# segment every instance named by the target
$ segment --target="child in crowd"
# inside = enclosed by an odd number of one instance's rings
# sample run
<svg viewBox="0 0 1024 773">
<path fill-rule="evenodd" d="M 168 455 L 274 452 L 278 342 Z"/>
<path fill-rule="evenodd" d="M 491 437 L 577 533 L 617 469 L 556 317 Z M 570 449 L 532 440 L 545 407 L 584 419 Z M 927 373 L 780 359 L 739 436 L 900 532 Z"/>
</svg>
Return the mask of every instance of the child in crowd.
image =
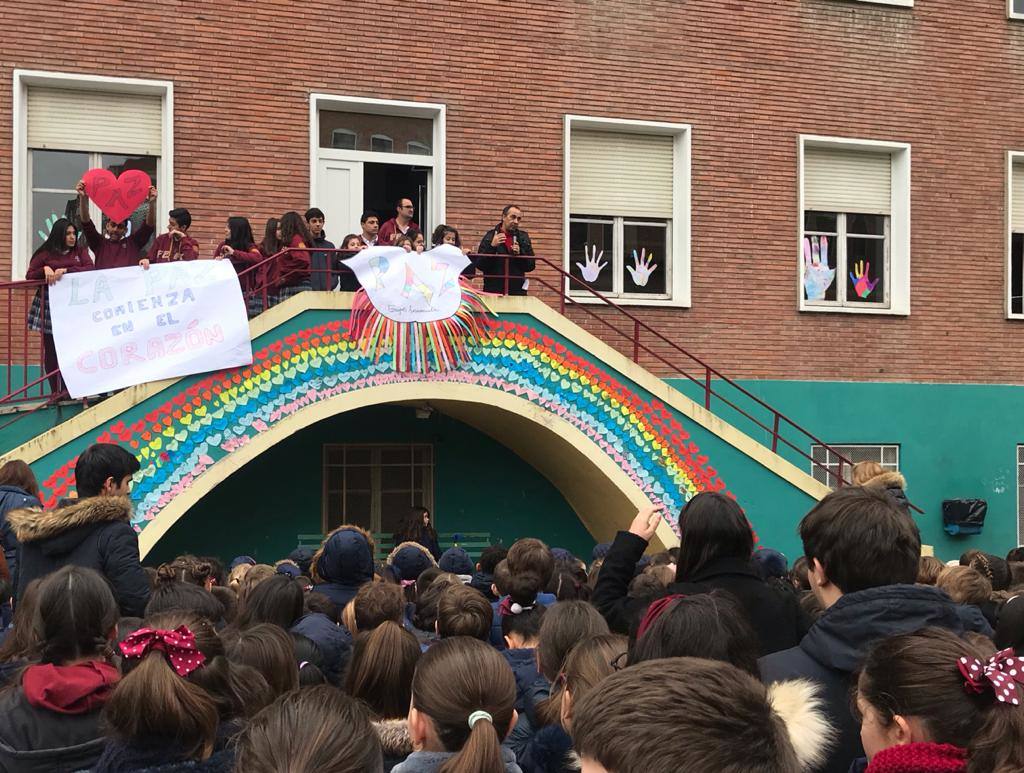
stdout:
<svg viewBox="0 0 1024 773">
<path fill-rule="evenodd" d="M 389 771 L 413 752 L 407 721 L 414 673 L 421 654 L 420 646 L 412 634 L 393 621 L 385 621 L 367 633 L 361 633 L 355 639 L 352 655 L 345 677 L 345 689 L 348 694 L 363 702 L 373 714 L 373 724 L 382 745 L 385 771 Z"/>
<path fill-rule="evenodd" d="M 536 649 L 540 628 L 546 608 L 537 601 L 538 586 L 531 580 L 536 578 L 531 573 L 525 572 L 510 578 L 509 593 L 499 604 L 502 632 L 506 647 L 501 653 L 509 663 L 515 675 L 517 692 L 516 699 L 516 709 L 521 712 L 525 710 L 527 692 L 540 677 L 537 665 Z"/>
<path fill-rule="evenodd" d="M 812 686 L 803 682 L 799 695 L 772 695 L 753 677 L 726 663 L 690 658 L 644 662 L 614 673 L 600 682 L 600 688 L 573 702 L 570 720 L 574 747 L 582 760 L 582 773 L 652 773 L 656 771 L 765 771 L 776 773 L 794 773 L 817 769 L 831 736 Z"/>
<path fill-rule="evenodd" d="M 49 375 L 49 382 L 52 394 L 58 394 L 63 390 L 53 337 L 48 288 L 58 282 L 65 274 L 92 270 L 94 265 L 84 241 L 79 240 L 75 226 L 67 218 L 59 218 L 53 225 L 48 236 L 41 246 L 32 254 L 26 275 L 26 280 L 35 281 L 45 280 L 47 287 L 40 288 L 34 296 L 28 317 L 28 329 L 43 333 L 44 370 Z"/>
<path fill-rule="evenodd" d="M 185 260 L 195 260 L 199 258 L 199 251 L 198 242 L 187 234 L 192 221 L 189 211 L 184 208 L 176 208 L 169 211 L 168 228 L 167 232 L 156 237 L 147 255 L 139 263 L 144 269 L 148 269 L 152 263 L 164 263 Z"/>
<path fill-rule="evenodd" d="M 332 687 L 324 685 L 290 693 L 281 697 L 255 717 L 239 738 L 236 770 L 248 773 L 279 773 L 283 771 L 329 771 L 333 773 L 382 773 L 381 751 L 365 708 L 361 704 Z"/>
<path fill-rule="evenodd" d="M 19 681 L 12 688 L 0 693 L 0 769 L 25 772 L 87 769 L 98 760 L 105 744 L 100 715 L 121 675 L 108 659 L 110 643 L 115 636 L 119 614 L 116 602 L 105 580 L 95 571 L 74 566 L 67 566 L 41 580 L 35 605 L 36 638 L 29 654 L 35 662 L 21 672 Z"/>
<path fill-rule="evenodd" d="M 153 234 L 155 223 L 155 204 L 157 197 L 157 189 L 151 186 L 147 196 L 148 206 L 145 223 L 127 237 L 128 221 L 117 222 L 107 219 L 104 226 L 104 235 L 100 235 L 92 221 L 89 209 L 89 202 L 84 183 L 79 181 L 75 187 L 78 195 L 79 215 L 86 240 L 95 257 L 95 268 L 100 270 L 114 268 L 136 266 L 141 252 Z"/>
<path fill-rule="evenodd" d="M 338 262 L 337 270 L 339 275 L 339 279 L 338 290 L 343 291 L 354 292 L 360 289 L 361 285 L 354 272 L 345 265 L 345 260 L 353 255 L 342 255 Z M 341 249 L 357 252 L 366 249 L 366 245 L 359 234 L 348 234 L 343 239 L 341 245 Z"/>
<path fill-rule="evenodd" d="M 392 552 L 388 555 L 385 571 L 389 573 L 392 580 L 400 584 L 405 591 L 407 601 L 414 602 L 417 595 L 417 581 L 423 573 L 432 568 L 436 569 L 437 565 L 433 556 L 423 544 L 413 541 L 403 541 L 398 543 Z"/>
<path fill-rule="evenodd" d="M 261 582 L 251 590 L 240 604 L 235 626 L 240 629 L 263 623 L 273 624 L 286 631 L 290 630 L 304 614 L 304 596 L 302 590 L 294 580 L 284 575 L 277 574 Z"/>
<path fill-rule="evenodd" d="M 491 545 L 484 549 L 481 553 L 475 568 L 476 570 L 469 584 L 473 588 L 477 590 L 487 598 L 489 602 L 495 602 L 499 599 L 492 589 L 494 572 L 498 563 L 506 558 L 508 550 L 500 545 Z"/>
<path fill-rule="evenodd" d="M 7 520 L 7 514 L 14 510 L 29 508 L 41 508 L 39 485 L 28 464 L 19 459 L 11 459 L 0 466 L 0 541 L 13 588 L 17 586 L 18 570 L 18 545 L 17 540 Z"/>
<path fill-rule="evenodd" d="M 248 627 L 239 631 L 226 634 L 228 658 L 234 663 L 250 667 L 259 673 L 269 686 L 274 698 L 298 687 L 298 670 L 292 640 L 286 630 L 274 624 L 260 623 Z"/>
<path fill-rule="evenodd" d="M 408 715 L 409 732 L 415 751 L 401 764 L 394 768 L 394 773 L 435 773 L 443 769 L 446 773 L 521 773 L 512 752 L 501 747 L 501 741 L 515 723 L 515 680 L 506 662 L 489 645 L 474 639 L 458 637 L 438 642 L 421 657 L 413 679 L 411 705 Z"/>
<path fill-rule="evenodd" d="M 446 588 L 438 598 L 436 629 L 439 638 L 444 639 L 456 636 L 466 636 L 488 642 L 492 617 L 492 611 L 489 603 L 480 593 L 472 588 L 462 585 Z"/>
<path fill-rule="evenodd" d="M 374 540 L 370 533 L 358 526 L 342 525 L 328 534 L 313 559 L 311 569 L 315 591 L 326 596 L 341 609 L 351 601 L 360 587 L 372 580 L 374 573 Z"/>
<path fill-rule="evenodd" d="M 340 258 L 336 253 L 320 252 L 313 252 L 311 256 L 311 289 L 323 291 L 335 289 L 337 282 L 337 266 Z M 335 249 L 335 245 L 327 239 L 324 227 L 326 218 L 322 210 L 317 207 L 312 207 L 306 211 L 304 218 L 312 238 L 309 246 L 325 249 Z"/>
<path fill-rule="evenodd" d="M 416 232 L 412 240 L 412 245 L 413 251 L 420 253 L 424 252 L 426 247 L 425 237 L 422 232 Z"/>
<path fill-rule="evenodd" d="M 927 585 L 936 585 L 939 576 L 946 567 L 942 561 L 934 556 L 921 556 L 919 562 L 919 566 L 917 578 L 917 583 Z"/>
<path fill-rule="evenodd" d="M 535 600 L 546 607 L 558 601 L 553 594 L 541 592 L 549 583 L 554 571 L 554 559 L 548 546 L 539 539 L 525 538 L 516 541 L 510 548 L 504 561 L 499 563 L 495 571 L 495 590 L 500 600 L 492 603 L 494 614 L 490 642 L 500 650 L 505 646 L 501 625 L 502 617 L 499 613 L 499 605 L 509 591 L 509 584 L 516 576 L 527 575 L 519 587 L 533 587 L 537 590 Z M 499 577 L 509 579 L 499 582 Z"/>
<path fill-rule="evenodd" d="M 247 218 L 240 216 L 230 216 L 228 220 L 224 239 L 215 248 L 213 256 L 216 260 L 228 259 L 239 276 L 242 289 L 248 300 L 252 291 L 256 286 L 256 271 L 250 269 L 259 264 L 263 256 L 256 244 L 250 222 Z"/>
<path fill-rule="evenodd" d="M 464 549 L 457 546 L 453 546 L 444 552 L 438 562 L 439 568 L 443 571 L 455 574 L 465 584 L 469 583 L 475 570 L 475 566 L 472 560 Z"/>
<path fill-rule="evenodd" d="M 407 234 L 400 234 L 395 237 L 395 240 L 393 246 L 400 247 L 405 250 L 406 253 L 413 252 L 414 247 L 413 238 Z"/>
<path fill-rule="evenodd" d="M 869 773 L 923 772 L 1009 773 L 1024 770 L 1024 660 L 1005 650 L 994 654 L 990 646 L 980 648 L 945 630 L 932 628 L 888 638 L 876 644 L 865 661 L 857 683 L 857 707 L 861 716 L 861 735 L 868 762 L 866 769 Z"/>
<path fill-rule="evenodd" d="M 284 213 L 280 221 L 280 234 L 281 248 L 290 250 L 272 264 L 270 280 L 273 286 L 274 302 L 279 302 L 300 292 L 311 289 L 311 256 L 308 249 L 315 240 L 302 217 L 295 210 Z"/>
<path fill-rule="evenodd" d="M 400 586 L 391 583 L 371 582 L 362 586 L 354 598 L 354 608 L 353 615 L 354 629 L 350 630 L 353 635 L 374 630 L 378 626 L 389 621 L 401 625 L 405 617 L 405 599 Z"/>
</svg>

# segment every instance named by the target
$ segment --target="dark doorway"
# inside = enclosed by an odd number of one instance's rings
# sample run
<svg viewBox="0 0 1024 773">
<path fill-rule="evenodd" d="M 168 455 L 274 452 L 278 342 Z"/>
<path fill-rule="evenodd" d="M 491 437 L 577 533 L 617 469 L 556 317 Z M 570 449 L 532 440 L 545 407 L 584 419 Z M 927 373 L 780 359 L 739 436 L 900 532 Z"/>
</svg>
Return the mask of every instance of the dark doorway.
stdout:
<svg viewBox="0 0 1024 773">
<path fill-rule="evenodd" d="M 395 216 L 395 203 L 402 197 L 410 198 L 415 206 L 414 220 L 423 231 L 428 243 L 433 225 L 430 221 L 428 191 L 430 170 L 426 167 L 377 163 L 364 163 L 364 209 L 379 213 L 382 222 Z"/>
</svg>

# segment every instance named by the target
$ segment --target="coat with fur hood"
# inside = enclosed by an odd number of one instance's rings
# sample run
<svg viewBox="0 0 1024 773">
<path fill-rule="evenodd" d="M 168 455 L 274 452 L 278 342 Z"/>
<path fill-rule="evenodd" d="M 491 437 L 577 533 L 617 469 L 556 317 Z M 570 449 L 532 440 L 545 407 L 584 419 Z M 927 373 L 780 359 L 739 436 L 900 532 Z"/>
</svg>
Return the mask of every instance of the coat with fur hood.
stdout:
<svg viewBox="0 0 1024 773">
<path fill-rule="evenodd" d="M 871 479 L 864 484 L 867 487 L 884 489 L 900 510 L 909 514 L 910 504 L 905 494 L 906 481 L 903 475 L 898 472 L 887 471 Z"/>
<path fill-rule="evenodd" d="M 373 724 L 378 734 L 382 749 L 384 773 L 389 773 L 392 769 L 406 760 L 413 751 L 412 741 L 409 735 L 407 718 L 375 721 Z"/>
<path fill-rule="evenodd" d="M 129 497 L 98 496 L 83 499 L 52 510 L 26 509 L 9 512 L 7 519 L 20 545 L 18 579 L 15 596 L 20 596 L 29 583 L 67 565 L 74 565 L 94 569 L 104 576 L 110 584 L 123 616 L 142 617 L 149 597 L 149 582 L 141 566 L 137 535 L 131 524 L 132 507 Z"/>
<path fill-rule="evenodd" d="M 343 525 L 330 533 L 314 556 L 311 567 L 314 583 L 314 591 L 326 595 L 341 610 L 354 598 L 359 588 L 373 579 L 375 545 L 372 535 L 363 528 L 351 525 Z"/>
</svg>

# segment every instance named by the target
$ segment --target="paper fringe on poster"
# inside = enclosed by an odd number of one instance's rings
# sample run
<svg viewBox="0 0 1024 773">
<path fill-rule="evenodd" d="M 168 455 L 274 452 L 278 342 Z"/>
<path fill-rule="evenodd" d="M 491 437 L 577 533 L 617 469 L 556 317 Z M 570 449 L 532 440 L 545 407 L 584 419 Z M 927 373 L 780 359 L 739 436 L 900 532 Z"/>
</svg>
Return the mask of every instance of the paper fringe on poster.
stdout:
<svg viewBox="0 0 1024 773">
<path fill-rule="evenodd" d="M 376 363 L 385 353 L 391 353 L 394 369 L 399 372 L 442 372 L 455 369 L 472 359 L 470 348 L 485 338 L 483 319 L 493 314 L 481 294 L 465 281 L 460 280 L 461 301 L 454 315 L 445 319 L 428 322 L 400 322 L 387 318 L 375 308 L 365 290 L 361 289 L 353 300 L 349 337 L 358 343 L 360 351 L 373 357 Z"/>
</svg>

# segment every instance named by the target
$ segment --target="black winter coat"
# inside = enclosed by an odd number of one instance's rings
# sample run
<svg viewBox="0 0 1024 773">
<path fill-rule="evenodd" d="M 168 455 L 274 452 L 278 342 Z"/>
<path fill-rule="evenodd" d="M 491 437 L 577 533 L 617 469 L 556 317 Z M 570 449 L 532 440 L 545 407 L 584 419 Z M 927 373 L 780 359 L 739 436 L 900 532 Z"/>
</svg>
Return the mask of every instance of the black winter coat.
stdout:
<svg viewBox="0 0 1024 773">
<path fill-rule="evenodd" d="M 30 705 L 20 686 L 0 692 L 0 772 L 5 773 L 68 773 L 91 768 L 100 757 L 106 742 L 100 724 L 101 709 L 85 714 L 62 714 Z"/>
<path fill-rule="evenodd" d="M 813 680 L 823 685 L 823 708 L 839 733 L 823 773 L 847 773 L 853 761 L 864 755 L 860 739 L 859 728 L 850 711 L 851 678 L 874 643 L 892 635 L 913 632 L 926 627 L 946 628 L 958 635 L 971 631 L 991 636 L 991 628 L 976 607 L 958 605 L 944 592 L 934 587 L 917 585 L 889 585 L 844 595 L 821 616 L 797 647 L 762 657 L 759 662 L 762 678 L 766 684 L 800 678 Z"/>
<path fill-rule="evenodd" d="M 29 508 L 43 508 L 38 498 L 31 495 L 19 487 L 7 485 L 1 485 L 0 490 L 0 540 L 10 573 L 12 586 L 17 587 L 17 558 L 18 542 L 7 520 L 7 515 L 14 510 Z"/>
<path fill-rule="evenodd" d="M 338 283 L 338 267 L 341 263 L 338 253 L 312 252 L 310 257 L 311 273 L 311 285 L 313 290 L 325 291 L 334 289 Z M 314 238 L 311 246 L 329 249 L 334 249 L 335 245 L 322 235 L 318 238 Z"/>
<path fill-rule="evenodd" d="M 520 229 L 516 233 L 520 250 L 518 257 L 503 243 L 495 248 L 491 243 L 496 233 L 500 228 L 500 222 L 496 227 L 488 231 L 481 240 L 478 251 L 482 255 L 475 259 L 474 267 L 480 270 L 484 277 L 483 288 L 485 292 L 501 294 L 506 294 L 506 284 L 505 273 L 509 274 L 507 295 L 527 295 L 527 290 L 522 287 L 525 274 L 534 270 L 536 265 L 531 239 L 526 231 Z"/>
<path fill-rule="evenodd" d="M 29 583 L 67 565 L 75 565 L 95 569 L 108 580 L 123 616 L 142 617 L 149 597 L 149 583 L 140 563 L 138 537 L 130 522 L 132 510 L 129 498 L 100 496 L 83 499 L 54 510 L 40 510 L 32 509 L 13 511 L 8 515 L 8 521 L 21 545 L 19 553 L 19 573 L 16 596 L 20 595 Z"/>
<path fill-rule="evenodd" d="M 350 632 L 344 627 L 339 625 L 322 613 L 315 612 L 304 615 L 291 626 L 290 632 L 302 635 L 314 642 L 323 657 L 322 671 L 330 683 L 340 687 L 342 683 L 342 677 L 351 655 L 352 639 Z"/>
<path fill-rule="evenodd" d="M 810 627 L 811 621 L 801 608 L 795 596 L 764 581 L 749 560 L 724 558 L 711 561 L 687 582 L 670 584 L 665 594 L 696 595 L 717 589 L 727 591 L 736 597 L 747 612 L 748 620 L 759 637 L 759 652 L 763 655 L 795 646 Z M 613 632 L 628 634 L 634 631 L 643 612 L 651 599 L 632 599 L 628 597 L 628 587 L 634 575 L 635 567 L 649 544 L 631 532 L 619 531 L 602 565 L 591 601 L 604 616 Z"/>
</svg>

